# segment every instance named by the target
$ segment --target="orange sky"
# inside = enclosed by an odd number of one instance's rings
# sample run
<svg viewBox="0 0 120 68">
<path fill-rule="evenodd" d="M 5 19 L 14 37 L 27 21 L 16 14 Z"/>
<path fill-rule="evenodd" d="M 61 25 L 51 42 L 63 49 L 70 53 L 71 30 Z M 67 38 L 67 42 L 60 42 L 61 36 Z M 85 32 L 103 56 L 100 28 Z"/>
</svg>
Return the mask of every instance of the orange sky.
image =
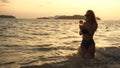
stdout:
<svg viewBox="0 0 120 68">
<path fill-rule="evenodd" d="M 92 9 L 95 13 L 97 17 L 98 16 L 103 19 L 107 20 L 108 19 L 113 20 L 120 19 L 120 0 L 0 0 L 0 14 L 13 15 L 17 17 L 18 18 L 33 18 L 45 16 L 49 16 L 62 15 L 72 15 L 77 14 L 84 15 L 88 9 Z"/>
</svg>

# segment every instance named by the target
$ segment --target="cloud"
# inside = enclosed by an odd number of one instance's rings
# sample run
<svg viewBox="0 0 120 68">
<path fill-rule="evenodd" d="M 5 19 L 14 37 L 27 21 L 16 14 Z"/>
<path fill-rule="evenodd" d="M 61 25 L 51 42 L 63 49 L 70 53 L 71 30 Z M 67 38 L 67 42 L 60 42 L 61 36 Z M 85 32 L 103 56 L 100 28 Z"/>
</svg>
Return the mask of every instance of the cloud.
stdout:
<svg viewBox="0 0 120 68">
<path fill-rule="evenodd" d="M 7 5 L 1 4 L 0 7 L 6 6 Z"/>
<path fill-rule="evenodd" d="M 9 3 L 9 1 L 7 0 L 0 0 L 0 2 L 5 3 Z"/>
<path fill-rule="evenodd" d="M 0 8 L 2 8 L 8 6 L 9 0 L 0 0 Z"/>
</svg>

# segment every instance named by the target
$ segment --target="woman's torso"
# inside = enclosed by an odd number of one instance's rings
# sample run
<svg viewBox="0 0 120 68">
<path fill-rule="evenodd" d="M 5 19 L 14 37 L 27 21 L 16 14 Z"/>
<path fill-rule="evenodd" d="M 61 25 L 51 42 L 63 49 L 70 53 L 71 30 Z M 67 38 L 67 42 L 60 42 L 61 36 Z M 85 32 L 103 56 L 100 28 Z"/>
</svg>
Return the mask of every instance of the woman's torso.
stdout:
<svg viewBox="0 0 120 68">
<path fill-rule="evenodd" d="M 94 23 L 90 24 L 92 23 L 88 24 L 90 23 L 87 23 L 83 24 L 83 37 L 82 35 L 83 39 L 84 40 L 88 40 L 93 39 L 94 34 L 97 28 L 97 23 Z"/>
</svg>

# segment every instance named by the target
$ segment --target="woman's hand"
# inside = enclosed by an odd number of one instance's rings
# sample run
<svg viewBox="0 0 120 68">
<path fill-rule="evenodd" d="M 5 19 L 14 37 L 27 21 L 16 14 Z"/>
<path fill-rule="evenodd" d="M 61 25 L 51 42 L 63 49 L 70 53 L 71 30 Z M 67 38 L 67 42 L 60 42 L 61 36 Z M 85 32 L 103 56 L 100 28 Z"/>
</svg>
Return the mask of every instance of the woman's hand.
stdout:
<svg viewBox="0 0 120 68">
<path fill-rule="evenodd" d="M 79 35 L 82 35 L 82 31 L 79 31 Z"/>
</svg>

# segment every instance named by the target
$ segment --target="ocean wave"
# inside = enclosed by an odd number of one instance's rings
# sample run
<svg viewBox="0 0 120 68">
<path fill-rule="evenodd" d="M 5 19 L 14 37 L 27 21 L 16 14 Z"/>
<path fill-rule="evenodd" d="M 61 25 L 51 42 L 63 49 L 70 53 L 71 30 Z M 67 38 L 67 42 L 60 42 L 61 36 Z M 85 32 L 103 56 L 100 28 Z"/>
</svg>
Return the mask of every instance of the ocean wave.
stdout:
<svg viewBox="0 0 120 68">
<path fill-rule="evenodd" d="M 69 36 L 60 38 L 58 39 L 67 39 L 74 38 L 78 38 L 78 36 Z"/>
<path fill-rule="evenodd" d="M 76 50 L 78 49 L 68 46 L 58 46 L 54 47 L 38 47 L 33 49 L 33 50 L 42 51 L 46 51 L 59 50 Z"/>
<path fill-rule="evenodd" d="M 96 52 L 97 54 L 96 53 L 96 57 L 95 59 L 81 58 L 82 57 L 76 54 L 74 54 L 68 55 L 63 57 L 62 55 L 61 58 L 66 58 L 67 60 L 62 61 L 58 61 L 49 63 L 49 61 L 47 64 L 47 62 L 41 65 L 30 65 L 32 66 L 28 65 L 22 66 L 19 68 L 119 68 L 120 64 L 119 66 L 120 61 L 120 57 L 119 55 L 120 51 L 119 50 L 120 48 L 112 47 L 106 47 L 108 48 L 103 49 L 105 48 L 97 48 Z M 61 56 L 58 56 L 54 57 L 49 57 L 43 58 L 43 60 L 50 60 L 48 59 L 53 58 L 53 60 L 57 60 L 56 57 L 60 57 Z M 42 58 L 40 56 L 41 60 Z"/>
</svg>

